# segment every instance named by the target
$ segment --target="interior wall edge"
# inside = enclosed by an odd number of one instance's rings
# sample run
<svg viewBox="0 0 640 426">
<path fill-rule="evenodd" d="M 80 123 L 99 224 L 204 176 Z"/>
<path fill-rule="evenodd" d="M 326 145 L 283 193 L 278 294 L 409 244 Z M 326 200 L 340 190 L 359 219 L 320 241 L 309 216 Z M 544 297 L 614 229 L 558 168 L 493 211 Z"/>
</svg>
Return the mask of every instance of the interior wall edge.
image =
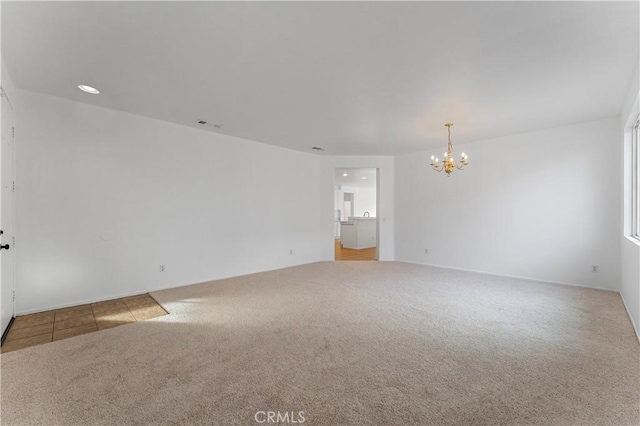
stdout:
<svg viewBox="0 0 640 426">
<path fill-rule="evenodd" d="M 619 292 L 619 293 L 627 314 L 634 330 L 637 338 L 640 344 L 640 332 L 637 324 L 635 324 L 633 316 L 629 309 L 628 305 L 625 299 L 624 295 L 622 291 Z"/>
</svg>

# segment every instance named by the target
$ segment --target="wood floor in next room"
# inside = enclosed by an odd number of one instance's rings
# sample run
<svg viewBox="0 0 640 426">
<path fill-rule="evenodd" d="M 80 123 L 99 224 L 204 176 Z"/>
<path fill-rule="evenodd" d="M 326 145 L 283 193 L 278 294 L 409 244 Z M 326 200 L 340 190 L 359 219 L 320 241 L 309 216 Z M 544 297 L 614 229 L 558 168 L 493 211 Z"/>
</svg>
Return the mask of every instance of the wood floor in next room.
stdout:
<svg viewBox="0 0 640 426">
<path fill-rule="evenodd" d="M 376 260 L 376 247 L 367 248 L 363 249 L 352 249 L 344 248 L 341 243 L 339 239 L 335 239 L 335 261 L 356 260 Z"/>
<path fill-rule="evenodd" d="M 2 348 L 3 353 L 84 334 L 104 329 L 166 315 L 168 313 L 148 294 L 140 295 L 49 311 L 21 316 L 17 316 L 12 324 Z"/>
</svg>

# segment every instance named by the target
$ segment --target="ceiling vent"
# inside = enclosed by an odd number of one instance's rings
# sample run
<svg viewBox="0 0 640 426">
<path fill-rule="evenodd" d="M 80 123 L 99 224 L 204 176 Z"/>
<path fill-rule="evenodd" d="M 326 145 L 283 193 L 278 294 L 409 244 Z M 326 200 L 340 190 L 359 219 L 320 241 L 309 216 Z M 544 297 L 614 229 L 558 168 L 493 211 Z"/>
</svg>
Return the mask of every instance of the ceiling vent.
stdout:
<svg viewBox="0 0 640 426">
<path fill-rule="evenodd" d="M 210 126 L 215 128 L 219 128 L 223 127 L 223 124 L 212 123 L 202 120 L 198 120 L 197 122 L 198 124 Z"/>
</svg>

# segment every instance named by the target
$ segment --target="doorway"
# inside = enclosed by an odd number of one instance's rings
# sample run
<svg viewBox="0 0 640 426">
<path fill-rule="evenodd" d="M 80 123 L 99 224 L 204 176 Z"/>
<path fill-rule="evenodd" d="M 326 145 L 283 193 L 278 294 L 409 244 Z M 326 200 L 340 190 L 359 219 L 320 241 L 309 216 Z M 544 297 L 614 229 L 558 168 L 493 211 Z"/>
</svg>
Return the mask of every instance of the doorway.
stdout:
<svg viewBox="0 0 640 426">
<path fill-rule="evenodd" d="M 14 145 L 15 141 L 14 110 L 6 94 L 2 90 L 1 123 L 0 169 L 0 244 L 2 244 L 0 251 L 0 328 L 0 333 L 3 337 L 8 326 L 14 317 L 15 302 L 14 283 L 14 252 L 13 248 L 14 226 L 14 192 L 15 188 L 14 177 Z"/>
<path fill-rule="evenodd" d="M 336 168 L 334 180 L 334 221 L 335 261 L 350 260 L 378 260 L 378 255 L 378 200 L 378 171 L 374 168 Z"/>
</svg>

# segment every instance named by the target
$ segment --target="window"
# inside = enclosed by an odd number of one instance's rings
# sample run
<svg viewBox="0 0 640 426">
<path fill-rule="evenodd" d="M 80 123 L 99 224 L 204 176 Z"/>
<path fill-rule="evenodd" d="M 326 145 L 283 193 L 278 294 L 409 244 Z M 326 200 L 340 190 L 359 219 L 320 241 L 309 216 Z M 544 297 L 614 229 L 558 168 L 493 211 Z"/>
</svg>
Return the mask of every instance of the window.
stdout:
<svg viewBox="0 0 640 426">
<path fill-rule="evenodd" d="M 632 235 L 636 238 L 640 239 L 640 116 L 639 116 L 633 128 L 632 149 L 632 185 L 631 183 L 632 191 Z"/>
</svg>

